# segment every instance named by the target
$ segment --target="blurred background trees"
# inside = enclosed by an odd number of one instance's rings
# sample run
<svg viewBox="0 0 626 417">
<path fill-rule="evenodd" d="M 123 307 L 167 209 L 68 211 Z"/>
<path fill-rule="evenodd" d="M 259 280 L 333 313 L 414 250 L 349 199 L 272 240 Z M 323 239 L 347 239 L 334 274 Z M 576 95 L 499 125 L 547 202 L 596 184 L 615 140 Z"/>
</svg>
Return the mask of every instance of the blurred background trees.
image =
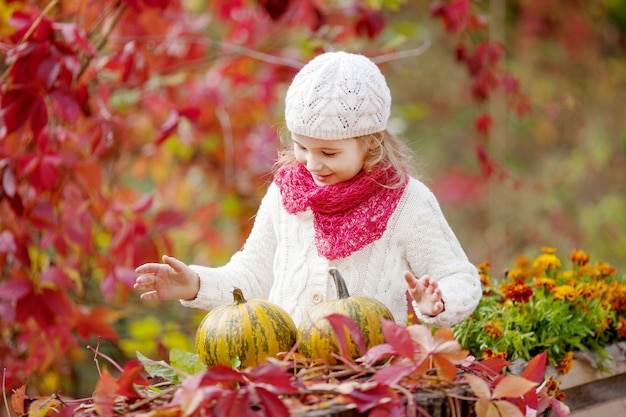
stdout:
<svg viewBox="0 0 626 417">
<path fill-rule="evenodd" d="M 554 246 L 563 254 L 577 247 L 622 269 L 626 266 L 626 1 L 526 0 L 488 1 L 176 0 L 32 1 L 0 1 L 0 268 L 0 361 L 7 389 L 28 381 L 31 388 L 80 395 L 91 392 L 96 375 L 92 354 L 96 349 L 122 361 L 138 351 L 153 358 L 165 358 L 173 346 L 191 350 L 193 334 L 202 313 L 182 308 L 176 303 L 143 303 L 131 292 L 135 266 L 171 253 L 189 263 L 221 265 L 243 244 L 267 184 L 283 124 L 283 96 L 291 78 L 302 64 L 323 50 L 340 49 L 362 53 L 378 61 L 390 84 L 393 100 L 391 127 L 416 149 L 418 171 L 436 193 L 451 224 L 473 262 L 491 261 L 493 274 L 502 273 L 519 252 L 538 252 L 540 246 Z"/>
</svg>

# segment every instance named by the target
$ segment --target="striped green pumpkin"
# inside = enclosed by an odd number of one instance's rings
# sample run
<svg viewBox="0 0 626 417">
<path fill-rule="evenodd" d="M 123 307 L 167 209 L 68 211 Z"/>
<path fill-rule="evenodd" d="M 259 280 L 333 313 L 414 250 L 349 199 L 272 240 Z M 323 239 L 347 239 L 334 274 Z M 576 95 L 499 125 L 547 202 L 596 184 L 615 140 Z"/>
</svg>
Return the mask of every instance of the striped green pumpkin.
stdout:
<svg viewBox="0 0 626 417">
<path fill-rule="evenodd" d="M 385 342 L 380 318 L 394 320 L 393 315 L 386 306 L 374 298 L 365 296 L 350 296 L 345 281 L 337 269 L 333 268 L 329 271 L 336 286 L 338 299 L 325 301 L 312 308 L 303 318 L 298 327 L 297 337 L 298 341 L 298 352 L 309 359 L 320 359 L 332 366 L 338 362 L 332 353 L 339 353 L 337 340 L 332 327 L 325 317 L 331 314 L 341 314 L 354 320 L 362 335 L 367 348 Z M 349 355 L 353 360 L 364 354 L 347 333 Z"/>
<path fill-rule="evenodd" d="M 196 331 L 195 349 L 201 360 L 208 366 L 219 364 L 229 366 L 233 358 L 239 358 L 242 368 L 253 367 L 264 361 L 268 356 L 274 356 L 280 352 L 287 352 L 294 346 L 296 334 L 296 327 L 292 319 L 286 311 L 277 305 L 266 300 L 258 299 L 245 300 L 242 291 L 236 287 L 233 292 L 234 304 L 218 306 L 206 314 Z"/>
</svg>

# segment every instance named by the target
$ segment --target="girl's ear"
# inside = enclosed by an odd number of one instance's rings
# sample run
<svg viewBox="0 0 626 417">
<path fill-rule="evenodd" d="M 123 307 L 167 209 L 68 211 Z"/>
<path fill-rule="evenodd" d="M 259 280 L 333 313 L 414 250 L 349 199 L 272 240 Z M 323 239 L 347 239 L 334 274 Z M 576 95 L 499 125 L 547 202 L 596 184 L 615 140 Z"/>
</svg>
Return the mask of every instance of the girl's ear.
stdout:
<svg viewBox="0 0 626 417">
<path fill-rule="evenodd" d="M 371 150 L 373 150 L 377 148 L 382 145 L 384 138 L 383 132 L 378 132 L 370 135 L 369 146 L 367 147 Z"/>
</svg>

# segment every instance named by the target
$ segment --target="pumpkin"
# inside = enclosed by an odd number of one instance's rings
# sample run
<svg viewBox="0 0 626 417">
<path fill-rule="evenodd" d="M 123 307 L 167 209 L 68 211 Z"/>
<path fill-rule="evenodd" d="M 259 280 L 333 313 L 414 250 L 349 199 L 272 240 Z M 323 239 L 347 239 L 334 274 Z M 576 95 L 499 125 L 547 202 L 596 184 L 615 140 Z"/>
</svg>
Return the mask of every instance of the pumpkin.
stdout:
<svg viewBox="0 0 626 417">
<path fill-rule="evenodd" d="M 196 331 L 195 349 L 201 360 L 208 366 L 219 364 L 229 366 L 234 358 L 239 358 L 241 368 L 253 367 L 264 361 L 267 357 L 274 356 L 280 352 L 288 352 L 293 346 L 296 339 L 296 327 L 294 321 L 286 311 L 279 306 L 266 300 L 260 299 L 245 300 L 241 289 L 235 288 L 233 292 L 234 303 L 217 307 L 206 314 Z"/>
<path fill-rule="evenodd" d="M 298 352 L 309 359 L 321 359 L 330 365 L 338 363 L 332 353 L 339 353 L 338 343 L 332 327 L 325 317 L 331 314 L 341 314 L 350 318 L 355 322 L 362 335 L 367 348 L 384 343 L 384 336 L 382 330 L 381 318 L 394 320 L 393 315 L 386 306 L 376 299 L 366 296 L 350 296 L 345 281 L 337 269 L 331 268 L 329 272 L 336 286 L 338 299 L 325 301 L 312 308 L 303 318 L 298 327 Z M 348 354 L 353 360 L 364 354 L 351 337 L 347 337 L 348 343 Z"/>
</svg>

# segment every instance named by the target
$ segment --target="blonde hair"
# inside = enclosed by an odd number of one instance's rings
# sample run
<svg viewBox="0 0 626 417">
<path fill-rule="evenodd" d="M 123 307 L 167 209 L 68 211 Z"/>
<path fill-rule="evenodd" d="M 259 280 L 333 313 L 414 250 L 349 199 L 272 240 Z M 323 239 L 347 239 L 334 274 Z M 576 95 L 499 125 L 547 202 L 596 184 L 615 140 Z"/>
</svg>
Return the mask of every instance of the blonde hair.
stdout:
<svg viewBox="0 0 626 417">
<path fill-rule="evenodd" d="M 355 137 L 356 141 L 362 141 L 364 146 L 368 147 L 364 162 L 363 170 L 367 172 L 371 171 L 374 167 L 378 166 L 393 167 L 397 173 L 397 179 L 395 182 L 385 185 L 389 188 L 399 188 L 405 185 L 408 181 L 411 174 L 413 174 L 411 166 L 413 159 L 413 152 L 405 142 L 398 137 L 387 130 L 381 132 Z M 274 166 L 274 172 L 292 163 L 296 160 L 294 154 L 292 136 L 287 130 L 280 133 L 280 139 L 282 146 L 278 153 L 278 159 Z"/>
</svg>

